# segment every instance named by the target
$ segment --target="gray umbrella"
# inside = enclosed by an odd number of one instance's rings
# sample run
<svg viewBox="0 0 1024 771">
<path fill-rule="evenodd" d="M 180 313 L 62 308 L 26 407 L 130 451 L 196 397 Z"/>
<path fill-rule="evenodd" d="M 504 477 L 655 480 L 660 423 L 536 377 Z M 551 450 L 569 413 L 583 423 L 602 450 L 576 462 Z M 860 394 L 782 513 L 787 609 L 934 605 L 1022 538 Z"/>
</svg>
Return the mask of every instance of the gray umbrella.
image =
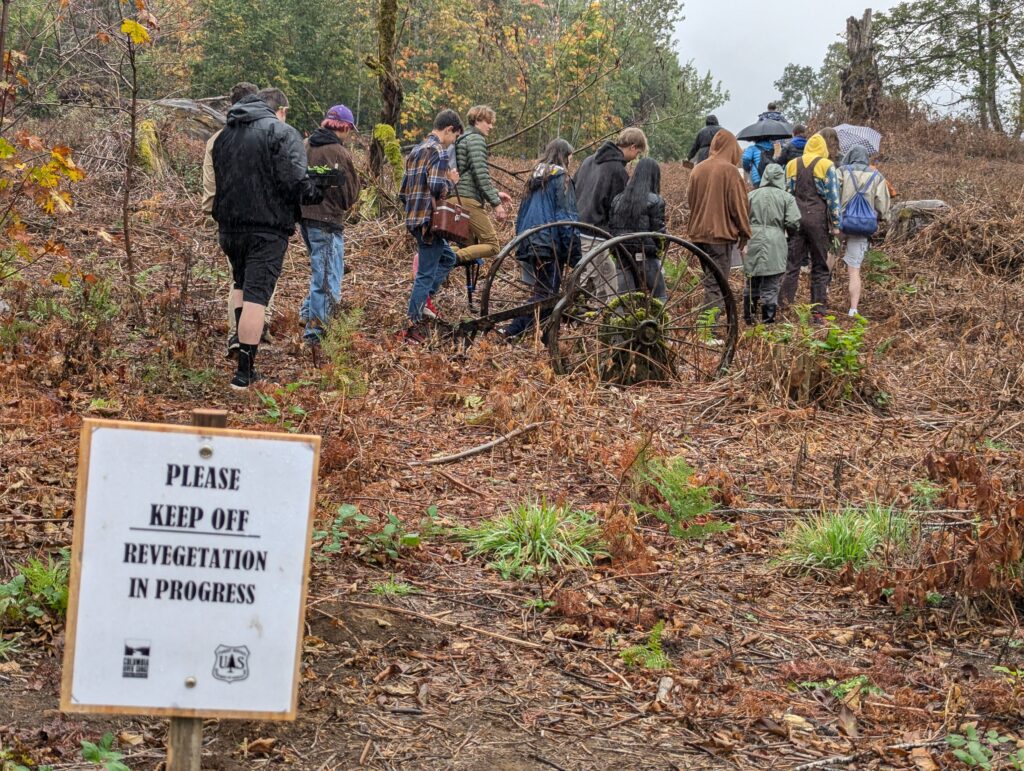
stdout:
<svg viewBox="0 0 1024 771">
<path fill-rule="evenodd" d="M 791 126 L 785 122 L 774 120 L 762 120 L 743 129 L 736 135 L 736 139 L 754 142 L 764 140 L 768 141 L 791 138 L 793 134 Z"/>
</svg>

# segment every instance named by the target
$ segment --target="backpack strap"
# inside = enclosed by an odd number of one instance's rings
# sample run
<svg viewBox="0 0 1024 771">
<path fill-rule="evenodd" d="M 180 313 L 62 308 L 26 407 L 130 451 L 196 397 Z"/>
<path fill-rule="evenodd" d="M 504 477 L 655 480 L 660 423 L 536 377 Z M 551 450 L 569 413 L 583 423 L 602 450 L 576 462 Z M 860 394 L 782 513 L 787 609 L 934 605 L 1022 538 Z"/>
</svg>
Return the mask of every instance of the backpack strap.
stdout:
<svg viewBox="0 0 1024 771">
<path fill-rule="evenodd" d="M 878 175 L 878 171 L 873 169 L 870 176 L 864 184 L 863 190 L 858 184 L 856 176 L 854 174 L 855 170 L 851 166 L 847 165 L 842 168 L 849 170 L 852 182 L 855 190 L 855 194 L 862 194 L 866 190 L 870 190 L 871 186 Z"/>
</svg>

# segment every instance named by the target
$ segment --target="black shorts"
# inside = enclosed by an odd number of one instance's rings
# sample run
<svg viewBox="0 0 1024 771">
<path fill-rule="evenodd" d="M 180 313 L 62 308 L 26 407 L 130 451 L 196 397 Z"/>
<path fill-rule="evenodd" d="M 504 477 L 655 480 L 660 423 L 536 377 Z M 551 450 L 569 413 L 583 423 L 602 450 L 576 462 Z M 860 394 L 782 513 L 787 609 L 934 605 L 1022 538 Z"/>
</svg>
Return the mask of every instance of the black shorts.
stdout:
<svg viewBox="0 0 1024 771">
<path fill-rule="evenodd" d="M 238 233 L 220 232 L 218 243 L 227 256 L 232 268 L 234 288 L 243 290 L 243 301 L 266 306 L 269 302 L 281 272 L 288 243 L 288 239 L 283 235 L 270 232 L 242 232 Z"/>
</svg>

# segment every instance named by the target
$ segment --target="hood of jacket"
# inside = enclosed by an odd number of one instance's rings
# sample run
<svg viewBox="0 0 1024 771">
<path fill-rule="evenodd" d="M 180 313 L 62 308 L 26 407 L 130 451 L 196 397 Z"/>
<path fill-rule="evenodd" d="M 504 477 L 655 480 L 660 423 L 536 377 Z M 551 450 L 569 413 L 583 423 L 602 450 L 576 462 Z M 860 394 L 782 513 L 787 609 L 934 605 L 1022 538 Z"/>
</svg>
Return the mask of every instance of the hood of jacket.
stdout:
<svg viewBox="0 0 1024 771">
<path fill-rule="evenodd" d="M 760 187 L 774 187 L 784 191 L 785 188 L 785 171 L 779 164 L 773 163 L 769 163 L 765 168 L 761 175 Z"/>
<path fill-rule="evenodd" d="M 755 146 L 762 151 L 771 152 L 774 150 L 774 142 L 767 140 L 760 140 L 755 142 Z"/>
<path fill-rule="evenodd" d="M 608 141 L 601 146 L 595 154 L 595 164 L 602 164 L 612 162 L 617 162 L 622 164 L 626 163 L 622 150 L 612 142 Z"/>
<path fill-rule="evenodd" d="M 814 168 L 814 174 L 815 178 L 826 180 L 828 169 L 833 168 L 833 164 L 829 159 L 828 147 L 825 138 L 818 134 L 814 134 L 807 142 L 805 146 L 802 158 L 805 166 L 809 166 L 815 158 L 820 158 Z"/>
<path fill-rule="evenodd" d="M 802 153 L 807 143 L 807 137 L 794 137 L 790 143 L 793 147 L 801 151 Z"/>
<path fill-rule="evenodd" d="M 567 173 L 565 168 L 556 164 L 540 163 L 535 166 L 528 185 L 530 191 L 533 191 L 547 184 L 554 179 Z"/>
<path fill-rule="evenodd" d="M 738 166 L 741 160 L 742 152 L 738 143 L 733 134 L 726 129 L 721 129 L 715 135 L 711 144 L 708 160 L 723 160 L 734 166 Z"/>
<path fill-rule="evenodd" d="M 245 124 L 268 118 L 276 119 L 276 115 L 265 102 L 254 95 L 249 95 L 232 106 L 227 113 L 227 125 Z"/>
<path fill-rule="evenodd" d="M 310 147 L 319 147 L 334 144 L 342 144 L 342 142 L 333 130 L 321 127 L 317 129 L 309 136 L 308 140 Z"/>
<path fill-rule="evenodd" d="M 845 155 L 842 160 L 842 166 L 863 167 L 858 170 L 866 170 L 869 165 L 869 156 L 868 151 L 865 147 L 858 145 L 854 145 Z"/>
</svg>

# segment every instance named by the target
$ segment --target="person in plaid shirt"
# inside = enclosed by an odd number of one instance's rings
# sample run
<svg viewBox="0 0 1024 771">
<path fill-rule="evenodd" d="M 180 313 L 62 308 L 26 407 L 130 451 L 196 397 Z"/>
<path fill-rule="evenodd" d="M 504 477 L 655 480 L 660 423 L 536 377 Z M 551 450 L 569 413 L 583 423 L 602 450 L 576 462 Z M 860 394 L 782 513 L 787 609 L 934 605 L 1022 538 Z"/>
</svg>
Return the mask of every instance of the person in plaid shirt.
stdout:
<svg viewBox="0 0 1024 771">
<path fill-rule="evenodd" d="M 422 322 L 425 305 L 443 283 L 456 261 L 455 253 L 445 239 L 431 232 L 431 219 L 436 200 L 454 193 L 459 174 L 451 165 L 449 149 L 463 131 L 463 125 L 459 116 L 454 110 L 444 109 L 435 117 L 432 131 L 407 157 L 399 196 L 405 208 L 407 229 L 416 241 L 418 249 L 418 263 L 408 307 L 409 326 L 404 333 L 405 340 L 420 343 L 425 337 Z"/>
</svg>

